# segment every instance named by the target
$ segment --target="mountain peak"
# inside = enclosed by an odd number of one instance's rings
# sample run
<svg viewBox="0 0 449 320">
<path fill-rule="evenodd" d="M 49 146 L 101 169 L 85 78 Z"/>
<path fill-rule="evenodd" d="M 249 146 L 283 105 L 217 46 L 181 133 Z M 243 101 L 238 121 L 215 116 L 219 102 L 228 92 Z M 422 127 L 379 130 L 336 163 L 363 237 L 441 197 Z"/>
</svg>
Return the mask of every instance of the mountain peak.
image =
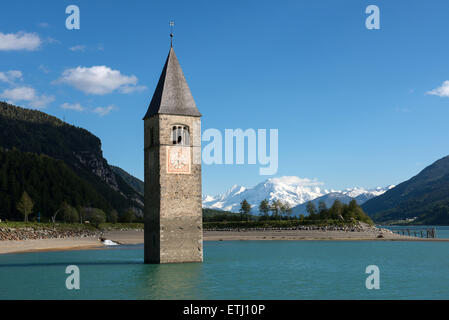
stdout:
<svg viewBox="0 0 449 320">
<path fill-rule="evenodd" d="M 354 198 L 361 203 L 385 191 L 387 188 L 381 188 L 374 190 L 367 190 L 363 188 L 349 188 L 344 191 L 340 191 L 324 189 L 324 183 L 317 181 L 316 179 L 302 178 L 295 176 L 283 176 L 281 177 L 271 178 L 264 181 L 251 188 L 247 188 L 237 185 L 232 186 L 226 193 L 215 196 L 203 195 L 203 207 L 218 209 L 235 212 L 238 212 L 241 202 L 245 199 L 253 206 L 253 213 L 256 213 L 259 204 L 262 200 L 266 199 L 270 201 L 277 200 L 288 203 L 292 208 L 310 201 L 324 196 L 330 194 L 328 198 L 341 198 L 344 202 L 348 202 Z"/>
</svg>

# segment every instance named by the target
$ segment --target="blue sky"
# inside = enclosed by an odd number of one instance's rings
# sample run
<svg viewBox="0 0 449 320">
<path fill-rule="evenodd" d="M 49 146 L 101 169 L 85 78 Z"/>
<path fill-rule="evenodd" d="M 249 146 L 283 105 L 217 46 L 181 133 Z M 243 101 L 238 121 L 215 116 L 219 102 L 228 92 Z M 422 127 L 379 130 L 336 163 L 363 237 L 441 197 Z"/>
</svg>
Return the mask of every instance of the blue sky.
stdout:
<svg viewBox="0 0 449 320">
<path fill-rule="evenodd" d="M 334 189 L 358 186 L 373 187 L 399 183 L 409 178 L 434 161 L 449 154 L 449 81 L 449 44 L 447 40 L 449 5 L 448 1 L 319 1 L 107 1 L 24 1 L 19 0 L 0 3 L 0 98 L 22 106 L 36 108 L 87 129 L 102 139 L 104 156 L 110 162 L 143 179 L 143 117 L 153 93 L 169 48 L 169 20 L 175 20 L 174 47 L 198 107 L 203 115 L 203 129 L 248 128 L 279 128 L 279 169 L 276 176 L 293 175 L 317 180 Z M 214 194 L 224 191 L 233 184 L 252 186 L 270 177 L 259 175 L 259 165 L 203 165 L 203 193 Z M 65 8 L 71 4 L 79 5 L 81 15 L 81 30 L 67 30 Z M 372 3 L 380 8 L 380 30 L 367 30 L 365 8 Z M 107 74 L 107 82 L 97 83 L 99 74 Z"/>
</svg>

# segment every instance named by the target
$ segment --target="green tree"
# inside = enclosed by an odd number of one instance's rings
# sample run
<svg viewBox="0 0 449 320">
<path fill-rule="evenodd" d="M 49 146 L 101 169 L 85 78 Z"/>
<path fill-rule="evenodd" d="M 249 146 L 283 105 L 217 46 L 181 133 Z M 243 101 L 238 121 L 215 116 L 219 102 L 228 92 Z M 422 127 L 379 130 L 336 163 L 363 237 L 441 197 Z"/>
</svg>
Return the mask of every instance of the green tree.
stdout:
<svg viewBox="0 0 449 320">
<path fill-rule="evenodd" d="M 26 191 L 24 191 L 18 203 L 17 204 L 17 209 L 24 217 L 24 222 L 28 222 L 28 216 L 32 211 L 34 204 L 32 200 Z"/>
<path fill-rule="evenodd" d="M 281 201 L 279 200 L 273 200 L 270 207 L 270 211 L 272 211 L 272 217 L 275 218 L 279 218 L 279 220 L 281 219 L 281 215 L 280 214 L 282 205 L 283 205 Z"/>
<path fill-rule="evenodd" d="M 324 201 L 320 201 L 318 205 L 318 212 L 320 219 L 328 219 L 328 209 Z"/>
<path fill-rule="evenodd" d="M 115 209 L 111 211 L 110 216 L 110 222 L 114 224 L 116 224 L 118 221 L 118 213 Z"/>
<path fill-rule="evenodd" d="M 344 206 L 343 204 L 340 200 L 336 199 L 333 204 L 329 210 L 329 214 L 331 219 L 337 220 L 338 219 L 342 219 L 342 213 L 343 215 Z"/>
<path fill-rule="evenodd" d="M 135 219 L 136 217 L 134 211 L 132 209 L 128 209 L 125 213 L 123 217 L 123 220 L 128 223 L 132 223 Z"/>
<path fill-rule="evenodd" d="M 313 202 L 309 201 L 306 206 L 306 209 L 309 214 L 310 217 L 313 218 L 314 218 L 317 213 L 317 210 L 315 204 Z"/>
<path fill-rule="evenodd" d="M 241 206 L 240 210 L 239 210 L 241 218 L 241 221 L 243 221 L 243 217 L 247 217 L 245 218 L 249 219 L 249 214 L 251 210 L 251 206 L 247 201 L 245 198 L 240 204 Z"/>
<path fill-rule="evenodd" d="M 266 217 L 268 217 L 270 209 L 270 207 L 269 203 L 267 199 L 265 199 L 261 201 L 259 205 L 259 211 Z"/>
<path fill-rule="evenodd" d="M 63 206 L 62 211 L 64 222 L 69 223 L 78 223 L 79 221 L 79 214 L 77 210 L 73 207 L 65 203 Z"/>
<path fill-rule="evenodd" d="M 106 215 L 103 210 L 95 208 L 88 208 L 86 211 L 87 215 L 86 213 L 85 219 L 88 219 L 89 223 L 93 225 L 94 227 L 98 228 L 100 224 L 104 223 L 106 220 Z"/>
<path fill-rule="evenodd" d="M 287 202 L 283 202 L 285 203 L 282 203 L 280 209 L 281 213 L 284 217 L 285 214 L 288 218 L 291 215 L 292 211 L 291 207 L 290 206 Z"/>
</svg>

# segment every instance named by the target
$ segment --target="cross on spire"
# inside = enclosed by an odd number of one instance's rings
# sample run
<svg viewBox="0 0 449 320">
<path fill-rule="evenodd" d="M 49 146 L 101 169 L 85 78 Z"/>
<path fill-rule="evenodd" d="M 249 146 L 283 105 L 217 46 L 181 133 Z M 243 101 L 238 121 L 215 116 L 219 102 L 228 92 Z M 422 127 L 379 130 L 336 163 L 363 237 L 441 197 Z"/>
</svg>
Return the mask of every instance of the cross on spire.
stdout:
<svg viewBox="0 0 449 320">
<path fill-rule="evenodd" d="M 171 47 L 173 47 L 173 35 L 174 37 L 173 31 L 174 25 L 174 21 L 170 21 L 170 33 Z"/>
</svg>

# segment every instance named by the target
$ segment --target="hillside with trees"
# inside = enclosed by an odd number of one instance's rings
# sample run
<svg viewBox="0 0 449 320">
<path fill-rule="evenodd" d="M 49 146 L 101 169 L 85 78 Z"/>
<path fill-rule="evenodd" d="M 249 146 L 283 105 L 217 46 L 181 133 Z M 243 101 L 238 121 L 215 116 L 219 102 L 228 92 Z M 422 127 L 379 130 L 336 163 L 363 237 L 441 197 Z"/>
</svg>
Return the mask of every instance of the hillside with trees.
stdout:
<svg viewBox="0 0 449 320">
<path fill-rule="evenodd" d="M 401 220 L 402 221 L 410 221 L 415 224 L 444 225 L 449 224 L 449 155 L 437 161 L 424 169 L 414 177 L 398 185 L 394 188 L 379 196 L 368 201 L 362 205 L 363 209 L 372 217 L 374 221 L 383 223 Z"/>
<path fill-rule="evenodd" d="M 17 208 L 17 204 L 25 191 L 34 203 L 30 218 L 39 213 L 43 220 L 49 220 L 64 202 L 75 208 L 90 207 L 101 209 L 109 215 L 113 210 L 117 211 L 119 216 L 124 216 L 130 209 L 138 215 L 143 215 L 143 196 L 131 187 L 121 176 L 116 174 L 103 157 L 100 139 L 84 129 L 73 126 L 64 122 L 57 118 L 39 111 L 26 109 L 0 102 L 0 210 L 0 219 L 23 220 L 23 216 Z"/>
</svg>

